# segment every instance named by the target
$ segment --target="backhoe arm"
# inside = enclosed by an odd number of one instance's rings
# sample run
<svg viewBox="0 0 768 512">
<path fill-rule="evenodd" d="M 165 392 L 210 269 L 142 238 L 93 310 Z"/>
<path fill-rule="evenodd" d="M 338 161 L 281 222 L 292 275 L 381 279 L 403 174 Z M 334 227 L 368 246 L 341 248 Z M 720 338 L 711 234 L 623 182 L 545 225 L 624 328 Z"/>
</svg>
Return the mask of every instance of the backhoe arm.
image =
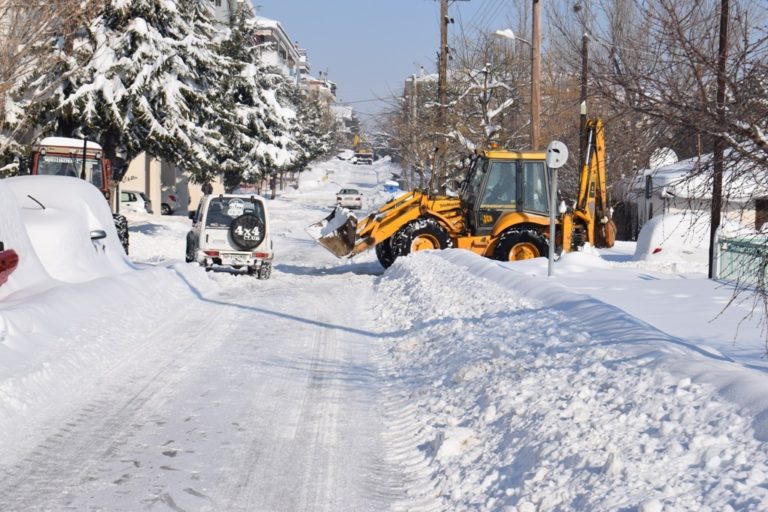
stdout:
<svg viewBox="0 0 768 512">
<path fill-rule="evenodd" d="M 591 119 L 586 122 L 587 138 L 587 147 L 579 178 L 579 191 L 574 215 L 586 226 L 588 241 L 593 247 L 613 247 L 616 229 L 611 218 L 610 208 L 608 202 L 605 165 L 605 152 L 604 129 L 601 119 Z"/>
</svg>

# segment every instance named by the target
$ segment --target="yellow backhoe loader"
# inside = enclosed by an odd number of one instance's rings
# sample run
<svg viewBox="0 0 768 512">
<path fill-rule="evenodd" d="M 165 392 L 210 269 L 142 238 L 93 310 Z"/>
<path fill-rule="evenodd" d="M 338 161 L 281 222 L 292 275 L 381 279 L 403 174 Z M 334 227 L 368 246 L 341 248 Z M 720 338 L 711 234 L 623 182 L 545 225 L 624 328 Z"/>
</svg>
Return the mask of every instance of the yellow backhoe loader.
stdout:
<svg viewBox="0 0 768 512">
<path fill-rule="evenodd" d="M 306 228 L 308 233 L 337 257 L 350 257 L 374 246 L 379 261 L 386 269 L 398 258 L 415 251 L 431 249 L 462 248 L 496 260 L 510 261 L 549 256 L 549 214 L 550 172 L 546 165 L 546 151 L 489 150 L 478 153 L 460 189 L 459 197 L 437 196 L 416 190 L 395 198 L 359 221 L 345 209 L 337 208 L 328 217 Z M 587 148 L 580 172 L 578 197 L 573 209 L 557 214 L 555 239 L 557 252 L 575 250 L 587 243 L 594 247 L 613 247 L 616 227 L 611 219 L 606 188 L 603 124 L 598 118 L 587 122 Z"/>
</svg>

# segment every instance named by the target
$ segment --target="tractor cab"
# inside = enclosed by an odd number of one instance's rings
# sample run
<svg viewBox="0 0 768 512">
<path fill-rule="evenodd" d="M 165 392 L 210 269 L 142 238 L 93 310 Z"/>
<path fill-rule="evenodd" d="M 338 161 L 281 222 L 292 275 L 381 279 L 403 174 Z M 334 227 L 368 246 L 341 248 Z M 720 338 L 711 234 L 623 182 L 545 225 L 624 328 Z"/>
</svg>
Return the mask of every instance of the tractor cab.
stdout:
<svg viewBox="0 0 768 512">
<path fill-rule="evenodd" d="M 110 168 L 109 161 L 103 157 L 101 146 L 94 142 L 60 137 L 47 137 L 33 148 L 31 168 L 31 175 L 53 175 L 75 177 L 89 182 L 99 189 L 109 200 L 110 192 Z"/>
<path fill-rule="evenodd" d="M 545 161 L 546 152 L 524 152 L 494 150 L 482 152 L 474 161 L 460 192 L 462 205 L 470 232 L 472 236 L 490 235 L 502 215 L 514 212 L 539 216 L 548 216 L 549 181 Z"/>
</svg>

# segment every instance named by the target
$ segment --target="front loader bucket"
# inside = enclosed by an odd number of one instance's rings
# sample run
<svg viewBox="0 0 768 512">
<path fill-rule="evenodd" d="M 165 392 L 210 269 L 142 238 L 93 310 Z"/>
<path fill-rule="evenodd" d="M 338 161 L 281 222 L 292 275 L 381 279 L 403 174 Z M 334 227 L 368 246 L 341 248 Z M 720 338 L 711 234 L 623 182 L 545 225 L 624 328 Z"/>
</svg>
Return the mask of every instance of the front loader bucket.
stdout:
<svg viewBox="0 0 768 512">
<path fill-rule="evenodd" d="M 336 207 L 330 215 L 318 222 L 311 225 L 306 228 L 307 233 L 320 244 L 336 256 L 340 258 L 350 256 L 355 246 L 356 236 L 357 219 L 347 209 L 340 207 Z"/>
</svg>

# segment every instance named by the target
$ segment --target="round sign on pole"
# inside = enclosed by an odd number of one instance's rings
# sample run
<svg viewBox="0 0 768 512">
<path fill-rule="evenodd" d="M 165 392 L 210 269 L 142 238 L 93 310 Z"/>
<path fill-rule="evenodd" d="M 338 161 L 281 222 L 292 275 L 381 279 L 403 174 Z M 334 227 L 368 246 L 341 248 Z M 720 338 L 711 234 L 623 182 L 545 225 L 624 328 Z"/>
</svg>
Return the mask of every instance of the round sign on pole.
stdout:
<svg viewBox="0 0 768 512">
<path fill-rule="evenodd" d="M 546 163 L 550 173 L 550 228 L 549 241 L 548 276 L 552 276 L 554 272 L 554 256 L 556 244 L 556 220 L 555 216 L 557 193 L 557 169 L 563 166 L 566 162 L 568 158 L 568 150 L 565 144 L 559 141 L 553 141 L 547 146 L 546 155 Z"/>
<path fill-rule="evenodd" d="M 548 167 L 555 169 L 562 167 L 566 163 L 569 154 L 567 147 L 563 142 L 557 141 L 553 141 L 547 146 L 546 153 L 546 162 Z"/>
</svg>

